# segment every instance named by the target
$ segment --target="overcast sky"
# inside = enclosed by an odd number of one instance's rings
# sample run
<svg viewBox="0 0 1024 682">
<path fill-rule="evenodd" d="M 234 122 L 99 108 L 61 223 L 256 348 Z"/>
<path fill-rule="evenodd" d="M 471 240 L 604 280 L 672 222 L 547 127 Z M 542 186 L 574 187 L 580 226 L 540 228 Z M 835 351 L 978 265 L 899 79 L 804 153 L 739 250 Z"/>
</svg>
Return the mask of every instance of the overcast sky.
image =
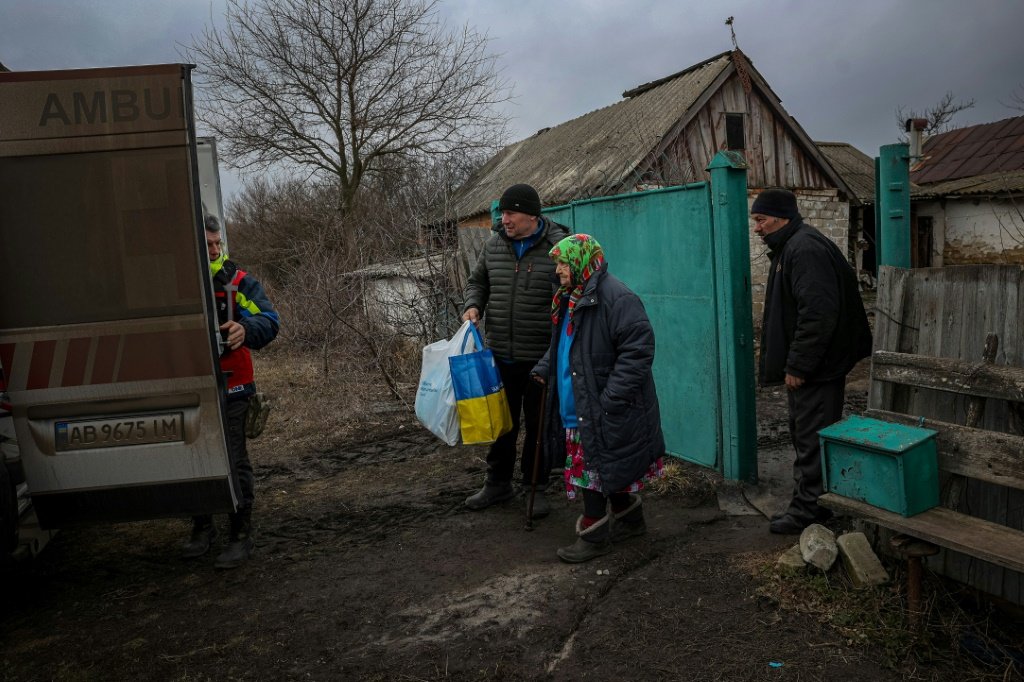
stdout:
<svg viewBox="0 0 1024 682">
<path fill-rule="evenodd" d="M 711 0 L 442 0 L 442 11 L 452 26 L 467 24 L 490 37 L 504 77 L 514 86 L 515 99 L 509 106 L 515 140 L 620 100 L 623 91 L 681 70 L 733 47 L 725 18 L 734 16 L 738 43 L 787 108 L 815 141 L 847 141 L 872 157 L 881 145 L 897 141 L 896 107 L 926 109 L 951 90 L 959 99 L 975 99 L 975 107 L 958 115 L 957 126 L 988 122 L 1023 114 L 1004 105 L 1015 91 L 1024 93 L 1024 0 Z M 0 61 L 13 71 L 178 62 L 181 50 L 208 23 L 221 21 L 222 0 L 0 0 Z M 225 172 L 225 195 L 238 192 L 239 179 Z"/>
</svg>

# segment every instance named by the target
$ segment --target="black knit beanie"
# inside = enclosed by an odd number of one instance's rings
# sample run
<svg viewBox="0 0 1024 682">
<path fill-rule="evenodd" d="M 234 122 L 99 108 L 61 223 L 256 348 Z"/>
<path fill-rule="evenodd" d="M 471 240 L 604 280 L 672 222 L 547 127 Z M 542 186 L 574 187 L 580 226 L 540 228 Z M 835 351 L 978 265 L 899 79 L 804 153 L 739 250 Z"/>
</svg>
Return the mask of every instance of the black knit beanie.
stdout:
<svg viewBox="0 0 1024 682">
<path fill-rule="evenodd" d="M 800 215 L 795 194 L 786 189 L 766 189 L 759 194 L 754 201 L 750 211 L 751 214 L 759 214 L 788 219 L 795 219 Z"/>
<path fill-rule="evenodd" d="M 528 184 L 516 184 L 505 190 L 500 199 L 498 207 L 498 211 L 513 211 L 535 216 L 541 216 L 541 204 L 539 196 L 536 190 Z"/>
</svg>

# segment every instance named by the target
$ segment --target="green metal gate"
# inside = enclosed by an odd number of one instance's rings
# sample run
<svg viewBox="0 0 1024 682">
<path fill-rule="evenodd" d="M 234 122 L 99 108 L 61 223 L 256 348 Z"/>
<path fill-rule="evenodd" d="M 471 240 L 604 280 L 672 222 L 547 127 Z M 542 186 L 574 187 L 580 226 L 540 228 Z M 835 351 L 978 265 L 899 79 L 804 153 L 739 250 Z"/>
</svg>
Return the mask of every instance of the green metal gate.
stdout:
<svg viewBox="0 0 1024 682">
<path fill-rule="evenodd" d="M 603 245 L 610 270 L 641 297 L 655 330 L 657 348 L 654 368 L 668 453 L 722 472 L 728 479 L 756 480 L 756 442 L 751 311 L 750 270 L 745 161 L 736 153 L 720 152 L 709 167 L 711 182 L 576 202 L 543 211 L 546 215 L 578 232 L 590 233 Z"/>
</svg>

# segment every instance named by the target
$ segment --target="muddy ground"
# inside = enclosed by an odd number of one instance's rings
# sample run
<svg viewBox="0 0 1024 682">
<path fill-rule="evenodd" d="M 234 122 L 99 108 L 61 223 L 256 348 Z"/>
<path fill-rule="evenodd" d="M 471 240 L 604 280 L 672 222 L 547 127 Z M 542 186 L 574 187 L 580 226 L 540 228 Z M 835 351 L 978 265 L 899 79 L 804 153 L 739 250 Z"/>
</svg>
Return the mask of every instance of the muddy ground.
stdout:
<svg viewBox="0 0 1024 682">
<path fill-rule="evenodd" d="M 548 492 L 554 511 L 531 532 L 524 529 L 523 499 L 482 512 L 465 511 L 461 501 L 483 481 L 483 448 L 444 446 L 416 425 L 410 413 L 384 397 L 349 418 L 350 432 L 341 445 L 322 451 L 297 449 L 272 429 L 289 415 L 276 412 L 268 433 L 252 444 L 257 473 L 258 554 L 241 570 L 216 572 L 211 556 L 183 562 L 177 549 L 189 526 L 181 519 L 62 530 L 33 563 L 7 577 L 0 631 L 0 678 L 7 680 L 725 680 L 964 679 L 955 668 L 906 666 L 900 671 L 884 667 L 880 647 L 855 643 L 811 614 L 796 613 L 763 593 L 764 569 L 794 539 L 769 535 L 764 516 L 726 516 L 715 499 L 716 478 L 696 468 L 678 467 L 669 483 L 644 495 L 650 533 L 591 563 L 575 567 L 558 562 L 554 549 L 570 542 L 578 509 L 558 491 Z M 765 445 L 785 438 L 784 407 L 777 396 L 759 395 Z M 302 388 L 270 384 L 271 394 Z M 862 401 L 863 389 L 855 386 L 850 400 Z"/>
</svg>

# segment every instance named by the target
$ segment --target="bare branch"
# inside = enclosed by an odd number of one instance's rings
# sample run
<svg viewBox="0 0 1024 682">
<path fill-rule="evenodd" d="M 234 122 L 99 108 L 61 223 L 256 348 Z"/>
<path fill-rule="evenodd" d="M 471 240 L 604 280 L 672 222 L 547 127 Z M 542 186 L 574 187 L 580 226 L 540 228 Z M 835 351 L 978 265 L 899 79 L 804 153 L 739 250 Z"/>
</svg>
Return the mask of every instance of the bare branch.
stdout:
<svg viewBox="0 0 1024 682">
<path fill-rule="evenodd" d="M 924 130 L 926 136 L 936 135 L 953 129 L 952 119 L 960 112 L 975 107 L 975 99 L 957 101 L 955 95 L 949 90 L 935 105 L 920 112 L 901 106 L 896 109 L 895 114 L 900 135 L 900 142 L 906 142 L 908 138 L 905 126 L 907 119 L 922 118 L 928 122 Z"/>
<path fill-rule="evenodd" d="M 454 32 L 438 17 L 437 0 L 227 0 L 225 28 L 207 27 L 185 53 L 196 64 L 197 116 L 224 143 L 223 154 L 228 162 L 241 169 L 300 168 L 313 178 L 337 188 L 339 210 L 349 212 L 364 181 L 399 165 L 476 149 L 493 150 L 504 141 L 507 119 L 496 107 L 510 97 L 509 85 L 498 75 L 487 37 L 466 28 Z"/>
<path fill-rule="evenodd" d="M 1009 108 L 1024 112 L 1024 83 L 1020 83 L 1011 93 L 1008 102 L 1002 102 L 1000 99 L 1000 103 Z"/>
</svg>

